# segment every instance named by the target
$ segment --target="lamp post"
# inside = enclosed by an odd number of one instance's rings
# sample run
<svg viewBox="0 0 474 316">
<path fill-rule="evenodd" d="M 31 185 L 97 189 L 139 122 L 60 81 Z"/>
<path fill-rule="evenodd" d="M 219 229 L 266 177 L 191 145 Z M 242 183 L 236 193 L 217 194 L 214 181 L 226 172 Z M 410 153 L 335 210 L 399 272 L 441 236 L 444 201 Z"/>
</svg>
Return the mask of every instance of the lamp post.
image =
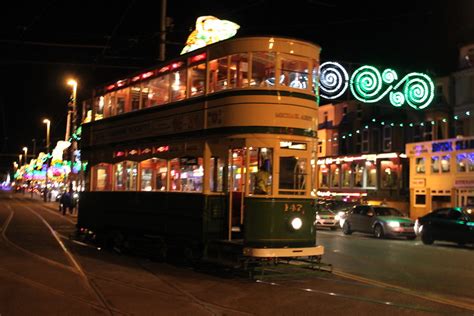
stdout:
<svg viewBox="0 0 474 316">
<path fill-rule="evenodd" d="M 68 107 L 68 111 L 66 131 L 65 141 L 69 141 L 70 132 L 72 135 L 76 129 L 76 107 L 77 89 L 77 85 L 78 85 L 77 81 L 73 79 L 69 79 L 67 83 L 68 85 L 72 86 L 72 94 L 71 98 L 72 108 L 70 111 Z"/>
<path fill-rule="evenodd" d="M 49 119 L 44 119 L 43 122 L 44 123 L 46 124 L 46 143 L 47 151 L 46 168 L 45 183 L 44 196 L 44 200 L 45 202 L 48 201 L 48 178 L 49 160 L 50 140 L 50 123 L 51 123 Z"/>
<path fill-rule="evenodd" d="M 22 162 L 22 154 L 19 154 L 19 166 L 21 166 Z"/>
</svg>

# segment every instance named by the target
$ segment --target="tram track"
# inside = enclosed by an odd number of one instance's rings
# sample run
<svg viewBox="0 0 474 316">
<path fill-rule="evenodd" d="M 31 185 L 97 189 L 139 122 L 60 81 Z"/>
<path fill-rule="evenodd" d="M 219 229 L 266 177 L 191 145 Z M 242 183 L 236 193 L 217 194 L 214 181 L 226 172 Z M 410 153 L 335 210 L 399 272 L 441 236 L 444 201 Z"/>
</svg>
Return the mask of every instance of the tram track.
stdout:
<svg viewBox="0 0 474 316">
<path fill-rule="evenodd" d="M 106 296 L 102 294 L 101 287 L 96 281 L 103 281 L 112 284 L 151 294 L 155 294 L 179 300 L 183 302 L 190 301 L 194 304 L 200 306 L 205 311 L 211 315 L 221 315 L 222 311 L 245 315 L 253 315 L 250 313 L 205 301 L 196 297 L 189 292 L 177 287 L 170 282 L 161 278 L 151 270 L 142 265 L 139 267 L 153 276 L 170 288 L 180 293 L 182 298 L 177 297 L 174 293 L 168 291 L 152 289 L 134 283 L 97 275 L 97 274 L 85 271 L 78 262 L 67 249 L 63 242 L 58 239 L 60 238 L 89 248 L 98 249 L 85 243 L 78 242 L 56 232 L 42 216 L 28 206 L 22 205 L 22 207 L 33 213 L 35 216 L 39 217 L 48 228 L 53 236 L 58 242 L 62 250 L 66 252 L 74 267 L 71 267 L 44 257 L 28 250 L 16 244 L 5 235 L 14 213 L 10 205 L 7 205 L 10 214 L 1 229 L 2 240 L 10 247 L 15 249 L 30 257 L 37 259 L 48 265 L 68 271 L 87 279 L 87 286 L 94 292 L 95 296 L 99 296 L 98 303 L 92 302 L 82 298 L 65 292 L 30 279 L 8 270 L 0 268 L 0 272 L 6 277 L 39 289 L 63 298 L 69 298 L 81 303 L 86 304 L 100 311 L 106 311 L 111 315 L 132 315 L 121 311 L 108 303 Z M 52 213 L 55 213 L 49 209 L 41 208 Z"/>
<path fill-rule="evenodd" d="M 55 231 L 42 216 L 28 206 L 20 205 L 25 208 L 40 219 L 48 229 L 60 246 L 69 261 L 73 266 L 68 266 L 58 262 L 54 261 L 32 252 L 11 241 L 6 235 L 6 232 L 14 215 L 14 211 L 10 205 L 6 206 L 10 210 L 10 214 L 7 219 L 3 224 L 1 228 L 1 238 L 8 247 L 21 251 L 25 255 L 38 260 L 56 268 L 60 268 L 69 272 L 79 275 L 84 286 L 88 291 L 94 297 L 99 304 L 91 302 L 82 298 L 22 276 L 14 272 L 1 268 L 0 269 L 4 274 L 11 278 L 34 287 L 65 298 L 70 298 L 78 302 L 83 303 L 106 312 L 110 315 L 132 315 L 121 311 L 110 304 L 105 298 L 98 287 L 93 281 L 89 279 L 84 271 L 81 267 L 78 262 L 65 246 L 58 236 Z"/>
</svg>

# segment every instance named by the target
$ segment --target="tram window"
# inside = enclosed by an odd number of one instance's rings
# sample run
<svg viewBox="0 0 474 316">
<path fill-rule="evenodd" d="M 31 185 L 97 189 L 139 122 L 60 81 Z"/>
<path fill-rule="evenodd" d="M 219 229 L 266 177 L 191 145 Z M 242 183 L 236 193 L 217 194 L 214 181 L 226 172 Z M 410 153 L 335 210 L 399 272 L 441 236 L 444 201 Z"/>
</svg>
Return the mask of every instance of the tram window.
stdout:
<svg viewBox="0 0 474 316">
<path fill-rule="evenodd" d="M 229 181 L 229 185 L 231 184 L 232 191 L 237 192 L 242 192 L 243 183 L 244 179 L 244 153 L 242 149 L 232 149 L 232 165 L 229 174 L 231 181 Z"/>
<path fill-rule="evenodd" d="M 281 71 L 282 75 L 280 79 L 280 84 L 286 86 L 293 88 L 300 89 L 308 89 L 308 78 L 309 76 L 308 71 L 309 63 L 305 61 L 292 60 L 283 58 L 281 60 Z"/>
<path fill-rule="evenodd" d="M 256 52 L 252 54 L 252 76 L 250 86 L 265 87 L 274 86 L 275 82 L 275 52 Z"/>
<path fill-rule="evenodd" d="M 130 88 L 131 92 L 131 111 L 134 111 L 140 109 L 141 90 L 140 86 L 134 86 Z"/>
<path fill-rule="evenodd" d="M 114 190 L 116 191 L 120 191 L 124 190 L 124 185 L 123 180 L 124 170 L 123 163 L 121 162 L 114 165 Z"/>
<path fill-rule="evenodd" d="M 169 102 L 169 91 L 170 87 L 169 76 L 170 75 L 166 74 L 151 80 L 147 83 L 148 93 L 148 102 L 149 106 L 154 106 L 163 104 Z"/>
<path fill-rule="evenodd" d="M 204 94 L 205 88 L 206 69 L 206 65 L 207 64 L 204 63 L 197 65 L 190 68 L 189 72 L 190 76 L 191 92 L 191 96 L 198 96 Z"/>
<path fill-rule="evenodd" d="M 125 190 L 128 191 L 136 191 L 137 189 L 137 184 L 138 166 L 138 162 L 128 161 L 126 162 L 125 163 L 126 170 L 125 177 L 126 177 L 125 182 Z"/>
<path fill-rule="evenodd" d="M 167 160 L 165 159 L 161 159 L 153 158 L 152 161 L 154 161 L 155 165 L 155 185 L 154 190 L 159 191 L 166 191 L 167 189 L 167 183 L 168 173 Z"/>
<path fill-rule="evenodd" d="M 115 92 L 111 92 L 113 93 L 106 94 L 104 97 L 104 102 L 105 106 L 104 111 L 104 117 L 109 117 L 115 115 L 115 113 L 114 112 L 116 103 Z"/>
<path fill-rule="evenodd" d="M 300 158 L 293 156 L 289 157 L 280 157 L 279 190 L 279 194 L 303 195 L 305 194 L 307 173 L 307 158 Z"/>
<path fill-rule="evenodd" d="M 93 168 L 94 172 L 95 180 L 95 187 L 92 189 L 95 191 L 107 191 L 111 189 L 111 164 L 107 164 L 103 163 L 105 164 L 100 164 L 98 165 Z"/>
<path fill-rule="evenodd" d="M 190 192 L 202 192 L 203 174 L 203 159 L 194 157 L 186 157 L 180 159 L 180 169 L 181 173 L 180 177 L 181 185 L 181 191 Z"/>
<path fill-rule="evenodd" d="M 440 156 L 441 160 L 440 161 L 441 168 L 441 171 L 444 173 L 450 172 L 450 155 Z"/>
<path fill-rule="evenodd" d="M 120 114 L 127 112 L 128 109 L 127 102 L 129 91 L 128 87 L 127 89 L 118 90 L 116 93 L 116 107 L 115 114 L 119 115 Z"/>
<path fill-rule="evenodd" d="M 170 161 L 170 190 L 173 191 L 181 191 L 180 174 L 180 163 L 178 158 L 175 158 Z"/>
<path fill-rule="evenodd" d="M 213 60 L 209 62 L 209 93 L 220 91 L 229 88 L 228 81 L 228 57 L 224 57 L 219 59 Z"/>
<path fill-rule="evenodd" d="M 94 120 L 96 120 L 96 121 L 104 118 L 104 112 L 105 100 L 104 96 L 99 96 L 101 97 L 95 98 L 94 103 L 95 111 L 95 115 Z"/>
<path fill-rule="evenodd" d="M 224 164 L 222 159 L 218 157 L 211 157 L 210 166 L 210 188 L 211 192 L 222 192 L 223 190 L 223 172 Z"/>
<path fill-rule="evenodd" d="M 262 148 L 251 148 L 249 152 L 250 156 L 249 158 L 250 184 L 249 192 L 253 194 L 272 194 L 272 181 L 273 149 L 264 147 Z"/>
<path fill-rule="evenodd" d="M 229 74 L 230 78 L 230 84 L 231 88 L 241 88 L 249 86 L 248 77 L 248 54 L 236 54 L 230 56 Z"/>
<path fill-rule="evenodd" d="M 177 101 L 186 98 L 187 89 L 186 88 L 187 84 L 186 73 L 186 69 L 182 69 L 172 73 L 170 78 L 171 82 L 171 101 Z"/>
</svg>

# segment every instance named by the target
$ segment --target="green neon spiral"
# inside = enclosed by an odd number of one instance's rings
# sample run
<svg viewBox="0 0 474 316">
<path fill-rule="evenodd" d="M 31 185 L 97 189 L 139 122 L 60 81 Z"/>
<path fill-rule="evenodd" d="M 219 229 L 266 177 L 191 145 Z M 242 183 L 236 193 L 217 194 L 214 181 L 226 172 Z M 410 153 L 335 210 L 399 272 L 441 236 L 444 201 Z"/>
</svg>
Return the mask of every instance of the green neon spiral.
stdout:
<svg viewBox="0 0 474 316">
<path fill-rule="evenodd" d="M 393 106 L 400 107 L 404 104 L 405 100 L 405 97 L 403 93 L 401 92 L 390 92 L 389 98 L 390 102 Z"/>
<path fill-rule="evenodd" d="M 410 73 L 403 78 L 400 82 L 405 82 L 403 89 L 403 92 L 407 103 L 412 107 L 419 110 L 427 107 L 432 101 L 434 97 L 434 86 L 433 82 L 430 77 L 422 73 Z"/>
<path fill-rule="evenodd" d="M 382 87 L 382 79 L 379 71 L 375 67 L 369 66 L 362 66 L 355 71 L 352 75 L 350 81 L 350 85 L 351 91 L 354 97 L 359 100 L 365 102 L 375 102 L 379 100 L 378 95 Z"/>
<path fill-rule="evenodd" d="M 396 80 L 398 80 L 398 76 L 396 72 L 394 70 L 390 69 L 385 69 L 382 74 L 382 78 L 385 84 L 390 84 Z"/>
</svg>

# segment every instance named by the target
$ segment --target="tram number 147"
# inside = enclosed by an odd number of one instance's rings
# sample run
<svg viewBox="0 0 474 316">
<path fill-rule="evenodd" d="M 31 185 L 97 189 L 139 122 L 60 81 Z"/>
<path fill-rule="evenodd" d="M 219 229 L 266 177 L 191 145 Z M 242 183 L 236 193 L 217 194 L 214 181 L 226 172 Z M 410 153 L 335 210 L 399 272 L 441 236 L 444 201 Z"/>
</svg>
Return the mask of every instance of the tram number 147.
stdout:
<svg viewBox="0 0 474 316">
<path fill-rule="evenodd" d="M 301 204 L 291 204 L 285 203 L 284 206 L 284 212 L 302 212 L 304 215 L 303 205 Z"/>
</svg>

